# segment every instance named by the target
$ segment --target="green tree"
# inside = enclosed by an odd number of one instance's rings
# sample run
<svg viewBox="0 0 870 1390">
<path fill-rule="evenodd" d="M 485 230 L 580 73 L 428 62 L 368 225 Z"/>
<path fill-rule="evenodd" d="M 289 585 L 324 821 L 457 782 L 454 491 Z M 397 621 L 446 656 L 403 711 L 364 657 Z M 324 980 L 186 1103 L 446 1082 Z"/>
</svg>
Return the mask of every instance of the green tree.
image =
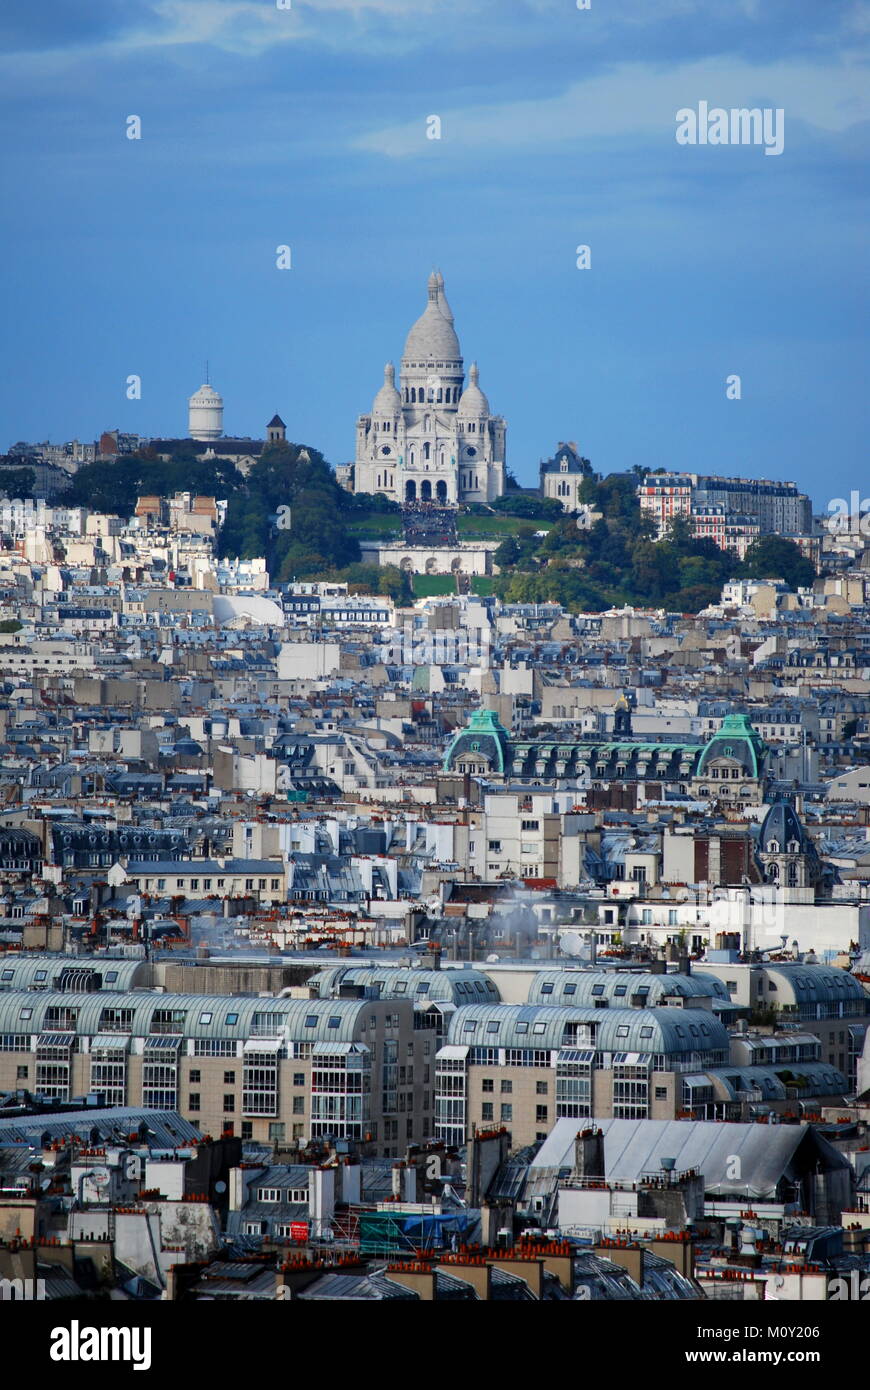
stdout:
<svg viewBox="0 0 870 1390">
<path fill-rule="evenodd" d="M 34 469 L 26 467 L 1 467 L 0 472 L 0 495 L 10 498 L 33 498 L 35 494 L 35 481 L 36 475 Z"/>
<path fill-rule="evenodd" d="M 777 535 L 766 535 L 758 538 L 748 547 L 743 564 L 743 577 L 763 579 L 781 578 L 792 589 L 811 586 L 816 576 L 816 572 L 811 562 L 804 556 L 795 542 Z"/>
</svg>

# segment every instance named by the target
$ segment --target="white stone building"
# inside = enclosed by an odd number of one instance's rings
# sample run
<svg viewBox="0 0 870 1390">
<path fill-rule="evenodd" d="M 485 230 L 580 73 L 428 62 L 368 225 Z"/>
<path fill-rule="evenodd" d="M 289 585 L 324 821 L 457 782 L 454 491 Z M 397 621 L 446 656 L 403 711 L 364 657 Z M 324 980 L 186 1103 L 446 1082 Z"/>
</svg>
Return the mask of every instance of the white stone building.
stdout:
<svg viewBox="0 0 870 1390">
<path fill-rule="evenodd" d="M 358 493 L 383 493 L 400 502 L 489 503 L 502 495 L 505 487 L 505 420 L 491 414 L 488 400 L 480 388 L 477 365 L 471 364 L 467 387 L 460 347 L 440 271 L 429 275 L 427 308 L 408 333 L 401 363 L 399 388 L 395 383 L 395 368 L 389 362 L 370 414 L 358 418 L 353 489 Z"/>
</svg>

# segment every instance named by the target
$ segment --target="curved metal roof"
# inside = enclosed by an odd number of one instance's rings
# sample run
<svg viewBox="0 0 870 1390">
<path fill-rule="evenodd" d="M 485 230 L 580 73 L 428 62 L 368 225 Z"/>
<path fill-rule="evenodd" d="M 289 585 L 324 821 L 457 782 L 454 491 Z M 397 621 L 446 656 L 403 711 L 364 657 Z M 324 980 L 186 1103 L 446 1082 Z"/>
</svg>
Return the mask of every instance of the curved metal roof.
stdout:
<svg viewBox="0 0 870 1390">
<path fill-rule="evenodd" d="M 476 1002 L 499 1003 L 500 993 L 494 983 L 479 971 L 406 968 L 381 965 L 377 966 L 334 966 L 318 972 L 307 981 L 308 985 L 317 988 L 321 999 L 329 997 L 343 985 L 366 987 L 380 985 L 380 998 L 409 998 L 422 1007 L 431 1002 L 451 1002 L 458 1006 Z"/>
<path fill-rule="evenodd" d="M 460 1007 L 451 1017 L 446 1042 L 453 1045 L 554 1049 L 575 1045 L 575 1039 L 566 1031 L 571 1024 L 592 1023 L 597 1026 L 596 1049 L 602 1051 L 660 1054 L 692 1052 L 729 1051 L 728 1030 L 706 1010 L 662 1008 L 636 1009 L 549 1006 L 545 1004 L 515 1005 L 473 1005 Z"/>
<path fill-rule="evenodd" d="M 536 973 L 529 990 L 528 1003 L 559 1004 L 570 1007 L 594 1005 L 596 998 L 625 1007 L 634 995 L 645 994 L 647 1007 L 654 1007 L 662 998 L 678 996 L 684 998 L 712 998 L 730 1002 L 730 996 L 723 981 L 704 974 L 655 974 L 648 972 L 553 969 Z"/>
<path fill-rule="evenodd" d="M 151 1034 L 153 1015 L 158 1011 L 170 1011 L 178 1016 L 177 1032 L 184 1038 L 215 1038 L 247 1040 L 252 1036 L 270 1036 L 264 1015 L 275 1016 L 274 1037 L 284 1032 L 288 1038 L 298 1041 L 356 1042 L 363 1026 L 363 1014 L 373 1001 L 258 998 L 249 996 L 160 994 L 149 992 L 102 992 L 86 994 L 13 990 L 0 995 L 0 1033 L 34 1033 L 46 1030 L 48 1009 L 77 1009 L 75 1030 L 79 1036 L 91 1036 L 106 1030 L 99 1025 L 105 1008 L 133 1010 L 130 1033 L 136 1038 Z M 254 1014 L 259 1016 L 254 1034 Z"/>
<path fill-rule="evenodd" d="M 38 953 L 23 955 L 9 953 L 0 956 L 0 991 L 52 987 L 63 970 L 89 971 L 102 977 L 102 986 L 120 990 L 133 988 L 139 971 L 147 972 L 147 963 L 140 959 L 131 959 L 46 953 Z"/>
<path fill-rule="evenodd" d="M 841 1002 L 849 1000 L 859 1001 L 866 1006 L 867 998 L 860 982 L 847 971 L 831 966 L 793 962 L 769 963 L 765 967 L 769 977 L 778 978 L 785 995 L 791 989 L 798 1004 Z"/>
</svg>

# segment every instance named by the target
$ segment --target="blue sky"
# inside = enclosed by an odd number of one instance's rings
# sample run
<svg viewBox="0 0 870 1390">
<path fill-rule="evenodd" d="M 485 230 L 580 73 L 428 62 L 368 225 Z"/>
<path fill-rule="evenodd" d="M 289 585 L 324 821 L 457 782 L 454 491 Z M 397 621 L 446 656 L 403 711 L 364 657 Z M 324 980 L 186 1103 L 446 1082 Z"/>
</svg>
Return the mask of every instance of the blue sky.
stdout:
<svg viewBox="0 0 870 1390">
<path fill-rule="evenodd" d="M 866 454 L 866 205 L 868 4 L 855 0 L 593 0 L 587 12 L 567 0 L 301 0 L 284 11 L 272 0 L 41 0 L 5 0 L 0 23 L 0 114 L 4 159 L 0 268 L 6 317 L 0 368 L 0 449 L 19 439 L 93 438 L 106 427 L 167 436 L 186 432 L 186 397 L 202 383 L 204 358 L 225 401 L 226 432 L 257 435 L 277 409 L 293 439 L 319 447 L 334 464 L 353 457 L 355 416 L 369 408 L 387 359 L 399 360 L 406 331 L 425 305 L 425 281 L 433 265 L 442 269 L 467 365 L 476 358 L 491 406 L 508 418 L 508 463 L 523 483 L 535 482 L 538 460 L 569 438 L 604 472 L 644 465 L 795 479 L 820 505 L 857 487 L 870 494 Z M 768 106 L 785 110 L 785 150 L 771 157 L 760 147 L 678 146 L 674 113 L 704 101 L 715 107 Z M 576 245 L 592 246 L 592 269 L 576 270 Z M 276 269 L 275 248 L 291 245 L 293 270 Z M 741 375 L 742 400 L 726 400 L 725 378 Z M 142 400 L 126 400 L 125 379 L 141 375 Z M 128 115 L 142 118 L 142 140 L 125 138 Z M 441 116 L 442 140 L 426 139 L 426 118 Z"/>
</svg>

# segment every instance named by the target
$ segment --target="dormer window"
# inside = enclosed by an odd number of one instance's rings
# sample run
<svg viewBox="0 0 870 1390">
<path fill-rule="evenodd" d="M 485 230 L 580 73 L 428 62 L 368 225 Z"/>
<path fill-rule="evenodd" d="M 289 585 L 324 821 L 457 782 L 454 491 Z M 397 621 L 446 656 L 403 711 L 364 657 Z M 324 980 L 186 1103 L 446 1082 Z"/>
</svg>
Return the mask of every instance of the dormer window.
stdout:
<svg viewBox="0 0 870 1390">
<path fill-rule="evenodd" d="M 568 460 L 566 456 L 562 456 L 560 463 L 560 471 L 564 473 L 568 471 Z"/>
</svg>

